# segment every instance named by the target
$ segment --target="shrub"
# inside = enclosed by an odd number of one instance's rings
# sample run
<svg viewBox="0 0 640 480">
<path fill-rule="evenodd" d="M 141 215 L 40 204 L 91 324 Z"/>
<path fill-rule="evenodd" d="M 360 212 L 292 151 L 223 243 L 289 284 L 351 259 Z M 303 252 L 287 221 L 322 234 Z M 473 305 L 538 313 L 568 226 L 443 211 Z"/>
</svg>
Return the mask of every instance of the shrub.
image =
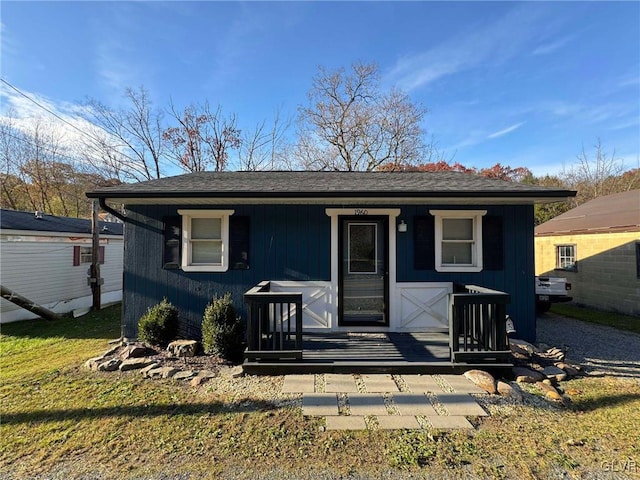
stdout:
<svg viewBox="0 0 640 480">
<path fill-rule="evenodd" d="M 225 359 L 236 362 L 242 359 L 244 348 L 244 325 L 242 320 L 237 314 L 232 302 L 230 293 L 226 293 L 223 298 L 214 297 L 211 303 L 209 303 L 205 309 L 202 324 L 202 342 L 205 353 L 215 354 Z"/>
<path fill-rule="evenodd" d="M 149 308 L 145 314 L 140 319 L 138 325 L 138 336 L 141 341 L 162 347 L 166 347 L 168 343 L 174 339 L 178 332 L 179 316 L 178 310 L 165 298 L 158 304 Z"/>
</svg>

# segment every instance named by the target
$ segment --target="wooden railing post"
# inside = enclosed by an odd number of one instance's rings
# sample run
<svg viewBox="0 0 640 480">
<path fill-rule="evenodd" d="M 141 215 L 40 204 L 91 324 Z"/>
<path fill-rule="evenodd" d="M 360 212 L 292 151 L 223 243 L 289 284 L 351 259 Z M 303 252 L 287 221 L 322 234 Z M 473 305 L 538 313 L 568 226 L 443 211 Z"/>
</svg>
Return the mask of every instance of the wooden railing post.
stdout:
<svg viewBox="0 0 640 480">
<path fill-rule="evenodd" d="M 249 317 L 247 337 L 250 341 L 244 356 L 249 360 L 265 360 L 298 359 L 302 358 L 302 292 L 272 292 L 268 281 L 264 281 L 244 294 L 244 299 L 250 313 Z M 291 317 L 294 312 L 296 317 L 295 332 L 291 329 Z M 295 312 L 291 309 L 295 305 Z"/>
<path fill-rule="evenodd" d="M 479 362 L 497 361 L 499 359 L 509 359 L 510 353 L 506 331 L 506 306 L 510 300 L 510 296 L 506 293 L 493 290 L 473 285 L 466 285 L 463 292 L 459 287 L 450 297 L 450 345 L 452 362 L 464 362 L 472 360 Z"/>
</svg>

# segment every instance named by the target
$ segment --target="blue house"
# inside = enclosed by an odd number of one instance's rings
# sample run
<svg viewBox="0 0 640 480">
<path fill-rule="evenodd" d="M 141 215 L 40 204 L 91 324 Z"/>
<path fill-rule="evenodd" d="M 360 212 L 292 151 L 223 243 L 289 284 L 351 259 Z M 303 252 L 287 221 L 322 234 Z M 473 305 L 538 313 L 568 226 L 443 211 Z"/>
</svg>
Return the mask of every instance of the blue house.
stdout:
<svg viewBox="0 0 640 480">
<path fill-rule="evenodd" d="M 180 309 L 184 335 L 198 338 L 203 311 L 213 296 L 229 292 L 247 321 L 248 339 L 245 368 L 258 372 L 277 368 L 323 371 L 359 368 L 444 368 L 505 362 L 509 353 L 504 318 L 510 314 L 520 339 L 535 340 L 534 271 L 534 203 L 563 201 L 576 192 L 509 182 L 456 172 L 201 172 L 96 190 L 86 195 L 99 199 L 103 209 L 122 216 L 126 226 L 123 299 L 124 337 L 136 337 L 138 320 L 148 308 L 165 297 Z M 124 216 L 108 205 L 124 205 Z"/>
</svg>

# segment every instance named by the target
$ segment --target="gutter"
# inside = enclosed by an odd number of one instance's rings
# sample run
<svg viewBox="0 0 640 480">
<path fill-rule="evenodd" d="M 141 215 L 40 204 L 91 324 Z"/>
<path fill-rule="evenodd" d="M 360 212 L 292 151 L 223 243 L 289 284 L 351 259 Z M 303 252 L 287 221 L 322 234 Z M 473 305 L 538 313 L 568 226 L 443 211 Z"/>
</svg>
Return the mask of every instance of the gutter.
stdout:
<svg viewBox="0 0 640 480">
<path fill-rule="evenodd" d="M 115 217 L 119 219 L 124 223 L 128 222 L 127 221 L 127 217 L 123 215 L 122 214 L 111 207 L 107 205 L 105 197 L 98 197 L 100 207 L 104 210 L 111 214 Z"/>
</svg>

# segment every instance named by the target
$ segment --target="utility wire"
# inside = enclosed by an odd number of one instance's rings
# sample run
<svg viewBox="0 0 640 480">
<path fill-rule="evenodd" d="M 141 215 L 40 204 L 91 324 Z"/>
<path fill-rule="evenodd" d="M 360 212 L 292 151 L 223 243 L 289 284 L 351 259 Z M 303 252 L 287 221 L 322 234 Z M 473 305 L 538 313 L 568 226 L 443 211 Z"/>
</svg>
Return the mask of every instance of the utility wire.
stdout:
<svg viewBox="0 0 640 480">
<path fill-rule="evenodd" d="M 23 92 L 18 88 L 3 78 L 0 78 L 0 81 L 25 98 L 69 126 L 86 136 L 97 142 L 104 147 L 136 163 L 142 161 L 139 159 L 135 159 L 124 153 L 119 151 L 115 147 L 105 144 L 102 140 L 83 130 L 76 125 L 68 121 L 56 113 L 44 106 L 40 103 Z"/>
<path fill-rule="evenodd" d="M 63 153 L 41 145 L 38 145 L 26 138 L 17 136 L 3 130 L 2 134 L 15 139 L 24 143 L 34 148 L 43 150 L 51 153 L 57 156 L 64 157 L 68 157 L 71 156 L 67 153 Z M 63 148 L 68 148 L 67 146 Z"/>
<path fill-rule="evenodd" d="M 100 142 L 100 140 L 95 137 L 91 134 L 83 130 L 76 125 L 70 122 L 62 117 L 58 114 L 44 106 L 40 103 L 23 92 L 19 89 L 3 78 L 0 78 L 0 81 L 12 89 L 16 92 L 36 105 L 40 108 L 46 111 L 64 123 L 70 126 L 79 132 L 88 137 L 96 141 Z"/>
</svg>

